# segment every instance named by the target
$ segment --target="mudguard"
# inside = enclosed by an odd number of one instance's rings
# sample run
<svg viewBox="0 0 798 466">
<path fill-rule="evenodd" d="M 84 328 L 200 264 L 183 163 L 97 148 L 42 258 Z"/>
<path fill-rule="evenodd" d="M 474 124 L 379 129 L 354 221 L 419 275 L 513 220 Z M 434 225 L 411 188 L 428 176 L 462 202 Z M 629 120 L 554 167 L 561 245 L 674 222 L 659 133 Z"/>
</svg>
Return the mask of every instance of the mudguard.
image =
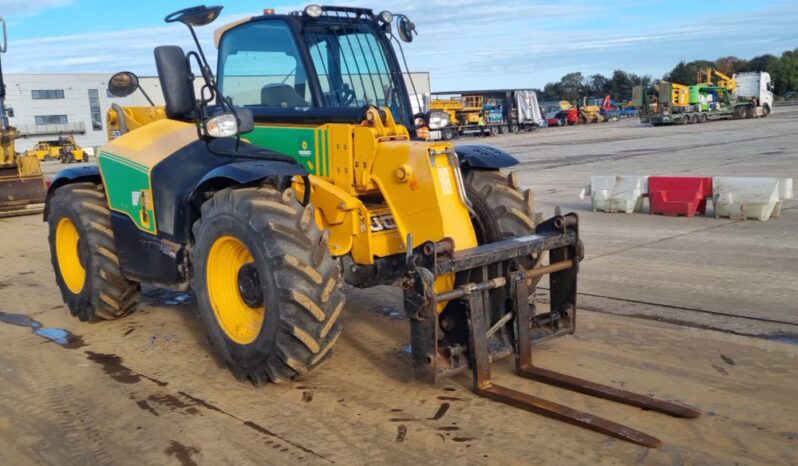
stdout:
<svg viewBox="0 0 798 466">
<path fill-rule="evenodd" d="M 102 180 L 99 168 L 96 164 L 89 164 L 76 167 L 70 167 L 59 172 L 51 182 L 48 187 L 45 203 L 45 207 L 43 215 L 44 221 L 47 221 L 49 213 L 49 202 L 53 193 L 60 187 L 68 184 L 80 182 L 92 182 L 98 184 L 102 184 Z"/>
<path fill-rule="evenodd" d="M 283 162 L 248 160 L 234 162 L 216 167 L 207 173 L 199 182 L 194 189 L 194 192 L 201 192 L 204 187 L 221 182 L 224 184 L 249 184 L 269 177 L 278 176 L 293 176 L 297 175 L 302 176 L 308 174 L 304 167 L 298 164 Z"/>
<path fill-rule="evenodd" d="M 466 168 L 499 169 L 517 165 L 519 162 L 515 157 L 500 149 L 491 146 L 483 145 L 457 145 L 455 150 L 460 160 L 461 167 Z"/>
</svg>

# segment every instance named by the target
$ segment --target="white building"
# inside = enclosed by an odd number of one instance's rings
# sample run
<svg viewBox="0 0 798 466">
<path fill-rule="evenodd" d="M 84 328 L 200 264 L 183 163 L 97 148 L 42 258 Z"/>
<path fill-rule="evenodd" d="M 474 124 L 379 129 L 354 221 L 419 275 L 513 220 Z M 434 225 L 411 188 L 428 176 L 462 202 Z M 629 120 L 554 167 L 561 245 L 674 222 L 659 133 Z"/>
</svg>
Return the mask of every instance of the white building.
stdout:
<svg viewBox="0 0 798 466">
<path fill-rule="evenodd" d="M 113 102 L 121 106 L 146 106 L 150 105 L 140 91 L 126 98 L 115 97 L 108 93 L 107 86 L 111 73 L 88 73 L 82 74 L 4 74 L 6 89 L 6 106 L 12 108 L 14 116 L 9 118 L 10 124 L 26 135 L 16 141 L 17 151 L 21 152 L 30 149 L 36 142 L 57 139 L 59 134 L 73 134 L 78 144 L 86 148 L 102 145 L 107 141 L 106 113 Z M 158 77 L 140 77 L 141 87 L 156 105 L 164 105 Z M 429 96 L 430 90 L 429 72 L 412 73 L 413 83 L 418 94 L 422 96 Z M 414 90 L 406 78 L 408 91 L 411 95 Z M 411 98 L 415 108 L 416 99 Z"/>
</svg>

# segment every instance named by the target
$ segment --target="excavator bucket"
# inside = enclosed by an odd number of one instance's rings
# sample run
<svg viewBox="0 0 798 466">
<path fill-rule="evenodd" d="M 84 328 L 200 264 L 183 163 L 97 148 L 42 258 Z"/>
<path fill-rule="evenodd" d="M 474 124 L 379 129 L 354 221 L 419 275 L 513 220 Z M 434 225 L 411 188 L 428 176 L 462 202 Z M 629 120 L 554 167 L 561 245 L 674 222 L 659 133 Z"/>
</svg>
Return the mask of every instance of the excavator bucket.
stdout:
<svg viewBox="0 0 798 466">
<path fill-rule="evenodd" d="M 16 164 L 0 166 L 0 218 L 21 215 L 42 213 L 46 196 L 46 188 L 38 159 L 35 155 L 21 155 L 16 157 Z"/>
<path fill-rule="evenodd" d="M 574 214 L 556 216 L 538 225 L 535 234 L 480 246 L 469 250 L 455 252 L 447 241 L 422 246 L 422 253 L 408 257 L 408 274 L 404 282 L 404 309 L 411 319 L 411 339 L 414 377 L 432 382 L 471 370 L 475 393 L 490 399 L 651 448 L 660 447 L 661 441 L 653 436 L 611 421 L 496 384 L 491 379 L 490 363 L 504 356 L 514 353 L 517 374 L 531 380 L 677 417 L 696 418 L 701 411 L 688 406 L 622 390 L 535 366 L 532 357 L 532 344 L 555 337 L 574 333 L 576 322 L 576 277 L 582 254 L 578 233 L 578 217 Z M 530 296 L 530 287 L 545 275 L 549 276 L 549 310 L 540 313 Z M 435 293 L 434 277 L 452 272 L 468 280 L 458 279 L 458 285 L 451 291 Z M 517 264 L 517 257 L 541 256 L 548 252 L 549 264 L 526 270 Z M 438 304 L 450 303 L 443 313 L 438 313 Z M 457 337 L 457 327 L 467 338 Z"/>
</svg>

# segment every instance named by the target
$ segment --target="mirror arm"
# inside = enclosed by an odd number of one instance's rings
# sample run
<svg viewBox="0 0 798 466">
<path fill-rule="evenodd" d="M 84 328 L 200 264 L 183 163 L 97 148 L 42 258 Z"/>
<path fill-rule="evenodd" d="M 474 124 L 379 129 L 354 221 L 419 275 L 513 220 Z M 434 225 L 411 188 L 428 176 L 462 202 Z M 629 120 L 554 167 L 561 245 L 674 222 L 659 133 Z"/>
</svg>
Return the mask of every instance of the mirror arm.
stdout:
<svg viewBox="0 0 798 466">
<path fill-rule="evenodd" d="M 143 87 L 142 88 L 140 84 L 137 87 L 137 88 L 144 96 L 151 106 L 155 106 L 154 102 L 152 100 L 144 90 Z"/>
</svg>

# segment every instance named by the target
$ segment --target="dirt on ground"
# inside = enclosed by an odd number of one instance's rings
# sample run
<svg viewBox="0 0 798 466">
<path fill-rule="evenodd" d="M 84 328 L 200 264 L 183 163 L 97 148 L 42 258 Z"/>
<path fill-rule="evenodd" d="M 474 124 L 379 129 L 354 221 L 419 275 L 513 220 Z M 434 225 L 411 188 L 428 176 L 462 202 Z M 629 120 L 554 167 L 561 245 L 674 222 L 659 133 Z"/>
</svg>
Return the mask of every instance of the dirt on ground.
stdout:
<svg viewBox="0 0 798 466">
<path fill-rule="evenodd" d="M 797 213 L 789 204 L 781 217 L 764 223 L 591 213 L 587 202 L 576 199 L 579 185 L 590 172 L 633 170 L 612 158 L 584 159 L 578 166 L 542 168 L 534 151 L 535 138 L 546 144 L 600 131 L 599 126 L 495 139 L 505 145 L 519 145 L 521 162 L 539 164 L 522 172 L 524 184 L 538 187 L 538 203 L 548 216 L 556 203 L 579 210 L 588 253 L 581 298 L 591 310 L 580 309 L 577 333 L 534 346 L 533 357 L 540 366 L 614 386 L 693 405 L 704 411 L 700 418 L 687 421 L 554 388 L 513 376 L 511 360 L 501 360 L 492 368 L 498 383 L 620 422 L 660 438 L 665 444 L 660 449 L 649 449 L 493 402 L 472 394 L 470 376 L 463 375 L 434 386 L 412 380 L 408 349 L 409 325 L 402 315 L 400 290 L 388 286 L 364 290 L 344 288 L 348 299 L 342 322 L 345 329 L 328 363 L 303 381 L 257 388 L 237 380 L 217 363 L 197 316 L 194 295 L 147 287 L 137 313 L 116 321 L 87 324 L 70 317 L 55 286 L 44 224 L 38 216 L 0 219 L 0 465 L 175 464 L 499 464 L 798 465 L 798 347 L 792 334 L 779 335 L 773 327 L 788 327 L 798 314 L 797 295 L 790 288 L 798 278 L 798 268 L 788 263 L 798 252 Z M 787 120 L 710 123 L 694 138 L 732 138 L 733 125 L 767 123 L 750 131 L 773 130 Z M 623 121 L 606 142 L 583 148 L 584 156 L 626 135 L 650 134 L 636 139 L 642 144 L 662 133 Z M 732 167 L 744 158 L 727 147 L 694 156 L 711 158 L 702 167 Z M 779 166 L 762 169 L 760 175 L 795 172 L 795 135 Z M 655 172 L 669 171 L 668 158 L 651 155 L 648 163 Z M 683 282 L 685 273 L 709 275 L 704 287 Z M 716 241 L 736 247 L 737 254 L 710 253 Z M 711 226 L 722 233 L 719 239 L 707 236 Z M 574 152 L 551 155 L 573 161 Z M 687 161 L 674 155 L 672 167 Z M 763 287 L 770 275 L 774 287 Z"/>
</svg>

